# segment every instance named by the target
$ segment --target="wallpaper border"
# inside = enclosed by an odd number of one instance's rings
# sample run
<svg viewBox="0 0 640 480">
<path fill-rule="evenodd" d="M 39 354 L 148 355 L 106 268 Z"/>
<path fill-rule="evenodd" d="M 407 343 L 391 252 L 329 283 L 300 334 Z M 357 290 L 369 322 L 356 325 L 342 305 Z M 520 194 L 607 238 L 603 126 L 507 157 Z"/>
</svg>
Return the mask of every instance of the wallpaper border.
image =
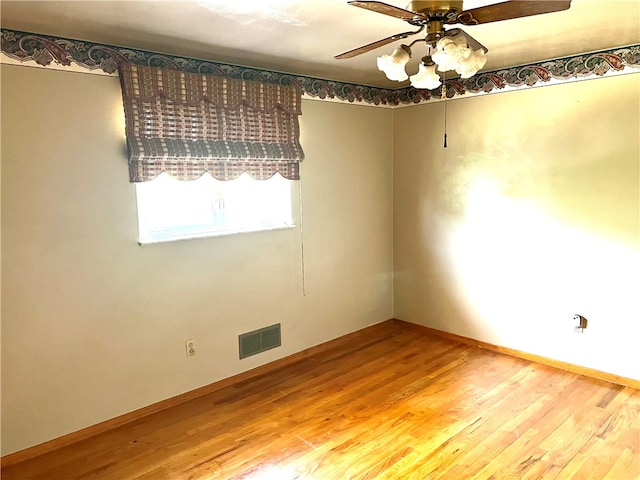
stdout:
<svg viewBox="0 0 640 480">
<path fill-rule="evenodd" d="M 387 89 L 221 63 L 83 41 L 11 30 L 2 28 L 0 36 L 0 52 L 19 63 L 34 63 L 40 66 L 55 66 L 85 70 L 112 75 L 117 71 L 118 62 L 125 60 L 143 65 L 184 70 L 197 73 L 219 75 L 240 79 L 285 85 L 301 85 L 304 94 L 310 98 L 385 106 L 398 106 L 416 104 L 442 99 L 442 87 L 432 91 L 408 87 L 396 89 Z M 480 73 L 469 79 L 453 79 L 445 81 L 447 98 L 471 94 L 492 93 L 549 84 L 554 81 L 573 81 L 579 79 L 600 77 L 612 73 L 620 73 L 640 68 L 640 44 L 560 58 L 537 63 Z"/>
</svg>

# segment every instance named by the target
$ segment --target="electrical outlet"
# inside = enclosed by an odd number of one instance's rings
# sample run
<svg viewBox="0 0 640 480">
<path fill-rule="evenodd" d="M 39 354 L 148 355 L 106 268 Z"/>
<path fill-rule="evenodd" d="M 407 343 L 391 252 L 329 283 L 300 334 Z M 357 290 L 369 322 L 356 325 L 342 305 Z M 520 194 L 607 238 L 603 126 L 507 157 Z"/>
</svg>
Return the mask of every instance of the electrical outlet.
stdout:
<svg viewBox="0 0 640 480">
<path fill-rule="evenodd" d="M 573 319 L 576 324 L 574 327 L 574 332 L 577 333 L 584 333 L 584 329 L 588 328 L 587 327 L 587 319 L 581 315 L 577 314 L 573 315 Z"/>
<path fill-rule="evenodd" d="M 196 350 L 195 341 L 194 339 L 190 339 L 185 341 L 186 355 L 188 357 L 193 356 L 196 354 Z"/>
</svg>

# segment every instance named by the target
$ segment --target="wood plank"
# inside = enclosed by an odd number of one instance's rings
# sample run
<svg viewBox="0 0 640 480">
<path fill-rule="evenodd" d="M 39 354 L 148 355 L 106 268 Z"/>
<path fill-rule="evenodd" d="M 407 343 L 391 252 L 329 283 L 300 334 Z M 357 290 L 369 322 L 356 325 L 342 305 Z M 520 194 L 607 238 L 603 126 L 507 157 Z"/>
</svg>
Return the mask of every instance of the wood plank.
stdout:
<svg viewBox="0 0 640 480">
<path fill-rule="evenodd" d="M 280 480 L 392 479 L 421 480 L 489 478 L 560 479 L 639 478 L 640 391 L 484 349 L 399 323 L 385 322 L 354 335 L 270 370 L 262 369 L 200 396 L 59 449 L 1 469 L 3 480 L 53 479 L 136 480 L 219 478 L 223 479 L 276 478 Z"/>
<path fill-rule="evenodd" d="M 640 380 L 617 375 L 565 362 L 502 346 L 492 344 L 472 338 L 459 335 L 408 322 L 402 320 L 394 319 L 395 323 L 401 324 L 427 332 L 435 335 L 454 340 L 473 346 L 487 349 L 556 368 L 623 386 L 628 386 L 636 389 L 640 389 Z"/>
</svg>

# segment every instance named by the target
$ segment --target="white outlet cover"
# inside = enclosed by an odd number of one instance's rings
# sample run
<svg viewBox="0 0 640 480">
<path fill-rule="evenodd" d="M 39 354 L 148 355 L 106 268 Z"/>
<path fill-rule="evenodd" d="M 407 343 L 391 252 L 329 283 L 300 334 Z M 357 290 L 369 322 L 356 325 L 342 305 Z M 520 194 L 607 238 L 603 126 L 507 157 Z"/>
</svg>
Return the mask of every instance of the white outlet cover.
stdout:
<svg viewBox="0 0 640 480">
<path fill-rule="evenodd" d="M 186 353 L 187 356 L 194 356 L 196 353 L 195 341 L 194 339 L 190 339 L 185 341 L 185 345 Z"/>
</svg>

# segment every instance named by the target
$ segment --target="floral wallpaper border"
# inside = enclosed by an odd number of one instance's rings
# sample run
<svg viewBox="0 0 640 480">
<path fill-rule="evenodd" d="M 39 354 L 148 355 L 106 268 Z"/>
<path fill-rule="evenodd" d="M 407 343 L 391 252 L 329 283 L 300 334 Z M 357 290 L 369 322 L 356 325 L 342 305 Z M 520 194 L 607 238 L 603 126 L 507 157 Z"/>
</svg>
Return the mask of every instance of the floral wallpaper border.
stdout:
<svg viewBox="0 0 640 480">
<path fill-rule="evenodd" d="M 0 30 L 0 51 L 9 57 L 20 62 L 35 62 L 44 67 L 53 63 L 68 67 L 75 65 L 92 71 L 101 70 L 107 74 L 114 74 L 120 61 L 126 60 L 137 64 L 178 69 L 205 74 L 211 74 L 284 85 L 299 84 L 305 95 L 313 98 L 379 105 L 396 106 L 414 104 L 442 98 L 442 87 L 432 91 L 407 87 L 394 90 L 258 69 L 107 45 L 5 29 Z M 506 88 L 533 87 L 555 80 L 563 81 L 595 76 L 602 76 L 610 72 L 620 72 L 630 67 L 640 72 L 640 44 L 546 61 L 539 63 L 480 73 L 469 79 L 446 80 L 446 98 L 452 98 L 459 95 L 496 92 Z"/>
</svg>

